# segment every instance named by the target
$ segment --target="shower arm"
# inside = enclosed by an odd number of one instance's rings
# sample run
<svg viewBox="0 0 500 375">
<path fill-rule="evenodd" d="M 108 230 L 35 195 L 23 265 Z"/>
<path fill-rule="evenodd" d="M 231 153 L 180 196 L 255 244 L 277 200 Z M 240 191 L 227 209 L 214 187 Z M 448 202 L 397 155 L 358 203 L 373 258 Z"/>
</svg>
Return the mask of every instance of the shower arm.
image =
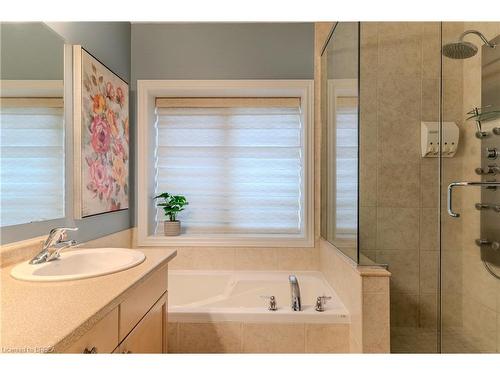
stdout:
<svg viewBox="0 0 500 375">
<path fill-rule="evenodd" d="M 449 215 L 455 218 L 460 217 L 460 214 L 453 211 L 452 205 L 453 203 L 452 198 L 453 188 L 458 187 L 468 186 L 491 187 L 496 187 L 494 188 L 500 187 L 500 182 L 469 182 L 464 181 L 460 182 L 453 182 L 448 186 L 447 199 L 447 210 Z"/>
<path fill-rule="evenodd" d="M 480 37 L 485 44 L 489 47 L 491 48 L 495 48 L 497 44 L 493 44 L 489 41 L 486 38 L 483 34 L 478 31 L 474 30 L 465 30 L 460 36 L 459 40 L 462 41 L 465 36 L 469 34 L 474 34 Z"/>
</svg>

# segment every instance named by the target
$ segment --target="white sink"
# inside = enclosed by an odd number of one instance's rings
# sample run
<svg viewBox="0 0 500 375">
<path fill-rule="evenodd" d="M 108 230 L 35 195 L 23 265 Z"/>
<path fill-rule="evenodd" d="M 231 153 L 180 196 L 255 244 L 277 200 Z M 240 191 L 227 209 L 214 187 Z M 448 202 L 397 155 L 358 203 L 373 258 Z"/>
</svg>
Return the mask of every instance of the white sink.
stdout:
<svg viewBox="0 0 500 375">
<path fill-rule="evenodd" d="M 122 248 L 96 248 L 94 249 L 85 249 L 62 252 L 59 259 L 36 265 L 32 265 L 27 261 L 19 264 L 11 270 L 11 276 L 16 279 L 20 280 L 45 282 L 50 281 L 59 281 L 74 280 L 95 277 L 118 272 L 131 268 L 143 262 L 146 256 L 140 251 Z"/>
</svg>

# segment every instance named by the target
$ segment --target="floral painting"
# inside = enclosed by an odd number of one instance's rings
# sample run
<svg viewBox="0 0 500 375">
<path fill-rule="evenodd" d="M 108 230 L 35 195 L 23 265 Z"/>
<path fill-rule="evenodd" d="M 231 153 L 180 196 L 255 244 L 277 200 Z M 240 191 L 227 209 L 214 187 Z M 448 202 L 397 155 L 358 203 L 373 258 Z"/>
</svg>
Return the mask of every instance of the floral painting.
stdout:
<svg viewBox="0 0 500 375">
<path fill-rule="evenodd" d="M 129 100 L 128 85 L 116 75 L 82 48 L 81 76 L 81 127 L 82 147 L 81 151 L 82 183 L 82 217 L 120 210 L 128 208 L 129 200 Z"/>
</svg>

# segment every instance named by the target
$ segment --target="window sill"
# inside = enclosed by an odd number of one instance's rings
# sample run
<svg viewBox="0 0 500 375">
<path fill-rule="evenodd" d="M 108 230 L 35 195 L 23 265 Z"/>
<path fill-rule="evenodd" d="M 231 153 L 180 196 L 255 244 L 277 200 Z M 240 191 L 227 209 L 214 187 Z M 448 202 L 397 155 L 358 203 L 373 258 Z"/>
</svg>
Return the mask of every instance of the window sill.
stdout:
<svg viewBox="0 0 500 375">
<path fill-rule="evenodd" d="M 192 246 L 211 247 L 215 246 L 222 247 L 314 247 L 314 240 L 311 238 L 306 238 L 302 235 L 295 236 L 291 235 L 254 236 L 250 237 L 242 236 L 203 236 L 185 235 L 175 236 L 153 235 L 138 238 L 138 246 L 168 246 L 166 247 L 179 246 L 188 247 Z"/>
</svg>

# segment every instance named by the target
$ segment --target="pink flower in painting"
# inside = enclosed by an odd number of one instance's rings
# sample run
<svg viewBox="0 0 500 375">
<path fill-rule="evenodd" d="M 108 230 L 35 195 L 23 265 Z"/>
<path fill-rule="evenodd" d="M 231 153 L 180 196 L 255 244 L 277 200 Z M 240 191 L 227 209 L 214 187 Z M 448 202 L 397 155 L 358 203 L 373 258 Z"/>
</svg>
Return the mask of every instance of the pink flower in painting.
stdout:
<svg viewBox="0 0 500 375">
<path fill-rule="evenodd" d="M 105 153 L 109 150 L 110 144 L 110 127 L 108 123 L 104 119 L 99 116 L 94 116 L 90 129 L 91 135 L 91 143 L 94 150 L 98 153 Z"/>
<path fill-rule="evenodd" d="M 107 82 L 106 85 L 106 97 L 113 101 L 115 100 L 115 91 L 113 85 L 110 83 L 112 82 Z"/>
<path fill-rule="evenodd" d="M 104 198 L 109 199 L 113 190 L 112 179 L 108 175 L 105 167 L 100 159 L 92 160 L 87 158 L 87 162 L 89 167 L 90 182 L 87 187 L 95 193 L 101 200 Z"/>
<path fill-rule="evenodd" d="M 110 126 L 111 133 L 113 137 L 117 138 L 119 134 L 119 130 L 118 126 L 115 112 L 111 109 L 108 109 L 106 113 L 106 117 L 107 121 Z"/>
<path fill-rule="evenodd" d="M 116 90 L 116 99 L 117 103 L 121 106 L 124 104 L 124 99 L 125 99 L 123 91 L 121 87 L 118 87 Z"/>
</svg>

